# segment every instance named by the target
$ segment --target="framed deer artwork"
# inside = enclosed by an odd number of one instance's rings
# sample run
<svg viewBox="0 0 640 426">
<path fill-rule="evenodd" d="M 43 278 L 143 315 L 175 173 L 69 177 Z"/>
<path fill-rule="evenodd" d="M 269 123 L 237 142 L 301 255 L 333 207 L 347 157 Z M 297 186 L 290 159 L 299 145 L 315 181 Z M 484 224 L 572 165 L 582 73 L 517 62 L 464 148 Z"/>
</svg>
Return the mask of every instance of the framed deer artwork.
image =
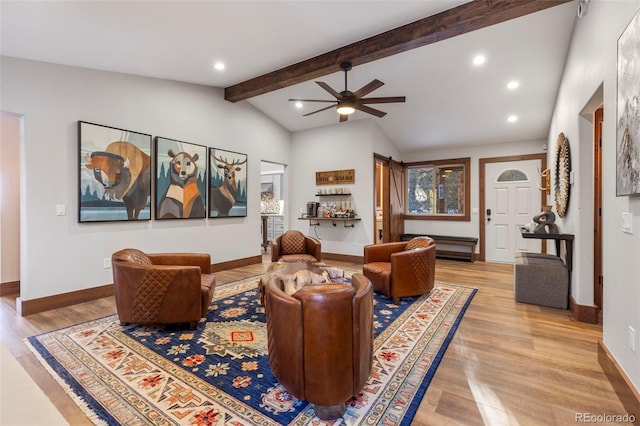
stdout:
<svg viewBox="0 0 640 426">
<path fill-rule="evenodd" d="M 245 154 L 214 148 L 209 148 L 209 218 L 236 217 L 243 217 L 247 216 L 247 155 Z"/>
<path fill-rule="evenodd" d="M 155 142 L 156 176 L 155 195 L 155 219 L 183 219 L 206 218 L 206 163 L 207 147 L 186 142 L 160 137 L 156 137 Z"/>
<path fill-rule="evenodd" d="M 151 135 L 87 122 L 78 121 L 79 154 L 79 204 L 79 222 L 138 221 L 151 220 Z"/>
</svg>

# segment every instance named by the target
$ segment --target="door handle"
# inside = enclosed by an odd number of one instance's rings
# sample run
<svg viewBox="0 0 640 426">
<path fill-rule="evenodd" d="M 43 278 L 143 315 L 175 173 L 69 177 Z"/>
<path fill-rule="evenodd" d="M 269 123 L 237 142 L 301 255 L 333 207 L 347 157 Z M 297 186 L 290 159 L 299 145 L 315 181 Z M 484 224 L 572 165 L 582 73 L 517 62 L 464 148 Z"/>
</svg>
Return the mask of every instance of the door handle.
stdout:
<svg viewBox="0 0 640 426">
<path fill-rule="evenodd" d="M 487 218 L 487 222 L 490 222 L 491 220 L 491 209 L 486 209 Z"/>
</svg>

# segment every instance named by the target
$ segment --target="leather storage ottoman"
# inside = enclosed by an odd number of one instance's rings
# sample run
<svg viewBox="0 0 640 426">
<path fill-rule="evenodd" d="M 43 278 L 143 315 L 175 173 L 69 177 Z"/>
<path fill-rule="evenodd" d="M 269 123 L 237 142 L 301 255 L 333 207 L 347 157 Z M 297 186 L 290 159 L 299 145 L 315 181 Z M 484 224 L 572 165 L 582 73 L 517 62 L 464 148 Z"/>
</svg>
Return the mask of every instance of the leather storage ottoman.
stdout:
<svg viewBox="0 0 640 426">
<path fill-rule="evenodd" d="M 567 309 L 568 305 L 569 278 L 567 268 L 562 260 L 555 255 L 525 252 L 517 252 L 515 256 L 514 277 L 514 285 L 515 301 L 520 302 L 556 308 Z"/>
</svg>

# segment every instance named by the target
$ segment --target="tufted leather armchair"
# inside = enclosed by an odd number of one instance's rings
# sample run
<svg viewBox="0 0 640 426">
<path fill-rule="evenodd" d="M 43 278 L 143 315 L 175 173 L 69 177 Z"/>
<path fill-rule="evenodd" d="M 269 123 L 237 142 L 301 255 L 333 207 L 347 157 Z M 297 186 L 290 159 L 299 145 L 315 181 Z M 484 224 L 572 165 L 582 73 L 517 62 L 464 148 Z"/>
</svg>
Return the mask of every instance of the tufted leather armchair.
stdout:
<svg viewBox="0 0 640 426">
<path fill-rule="evenodd" d="M 436 244 L 433 239 L 426 237 L 417 237 L 405 242 L 395 242 L 364 246 L 364 257 L 363 274 L 371 280 L 375 291 L 393 299 L 393 303 L 397 304 L 401 297 L 415 296 L 428 293 L 434 288 Z"/>
<path fill-rule="evenodd" d="M 334 419 L 342 416 L 346 409 L 346 401 L 358 394 L 368 379 L 372 367 L 373 345 L 373 294 L 371 282 L 361 274 L 353 274 L 351 284 L 311 284 L 303 287 L 290 296 L 285 294 L 281 277 L 273 277 L 265 286 L 265 304 L 267 321 L 269 362 L 275 376 L 288 392 L 297 398 L 313 403 L 316 415 L 322 419 Z"/>
<path fill-rule="evenodd" d="M 272 262 L 317 262 L 321 261 L 321 242 L 313 237 L 305 236 L 302 232 L 294 230 L 288 230 L 274 240 L 272 244 L 271 255 Z"/>
<path fill-rule="evenodd" d="M 211 261 L 209 254 L 191 253 L 169 253 L 147 254 L 137 249 L 127 248 L 114 253 L 112 257 L 112 263 L 117 313 L 121 324 L 125 325 L 130 323 L 145 324 L 157 324 L 188 323 L 191 330 L 195 330 L 200 319 L 206 316 L 215 288 L 215 277 L 210 272 Z"/>
</svg>

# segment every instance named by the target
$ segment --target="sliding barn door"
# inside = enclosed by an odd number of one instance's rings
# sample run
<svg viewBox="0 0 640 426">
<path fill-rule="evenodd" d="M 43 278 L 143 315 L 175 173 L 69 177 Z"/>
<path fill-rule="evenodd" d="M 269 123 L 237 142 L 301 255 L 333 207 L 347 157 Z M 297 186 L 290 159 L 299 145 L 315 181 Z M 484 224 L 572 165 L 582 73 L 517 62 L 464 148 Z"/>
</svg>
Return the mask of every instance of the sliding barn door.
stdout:
<svg viewBox="0 0 640 426">
<path fill-rule="evenodd" d="M 404 169 L 401 163 L 392 160 L 390 163 L 390 171 L 389 175 L 390 179 L 389 185 L 390 207 L 390 226 L 389 241 L 393 242 L 400 241 L 400 236 L 404 233 L 405 193 L 405 176 Z"/>
</svg>

